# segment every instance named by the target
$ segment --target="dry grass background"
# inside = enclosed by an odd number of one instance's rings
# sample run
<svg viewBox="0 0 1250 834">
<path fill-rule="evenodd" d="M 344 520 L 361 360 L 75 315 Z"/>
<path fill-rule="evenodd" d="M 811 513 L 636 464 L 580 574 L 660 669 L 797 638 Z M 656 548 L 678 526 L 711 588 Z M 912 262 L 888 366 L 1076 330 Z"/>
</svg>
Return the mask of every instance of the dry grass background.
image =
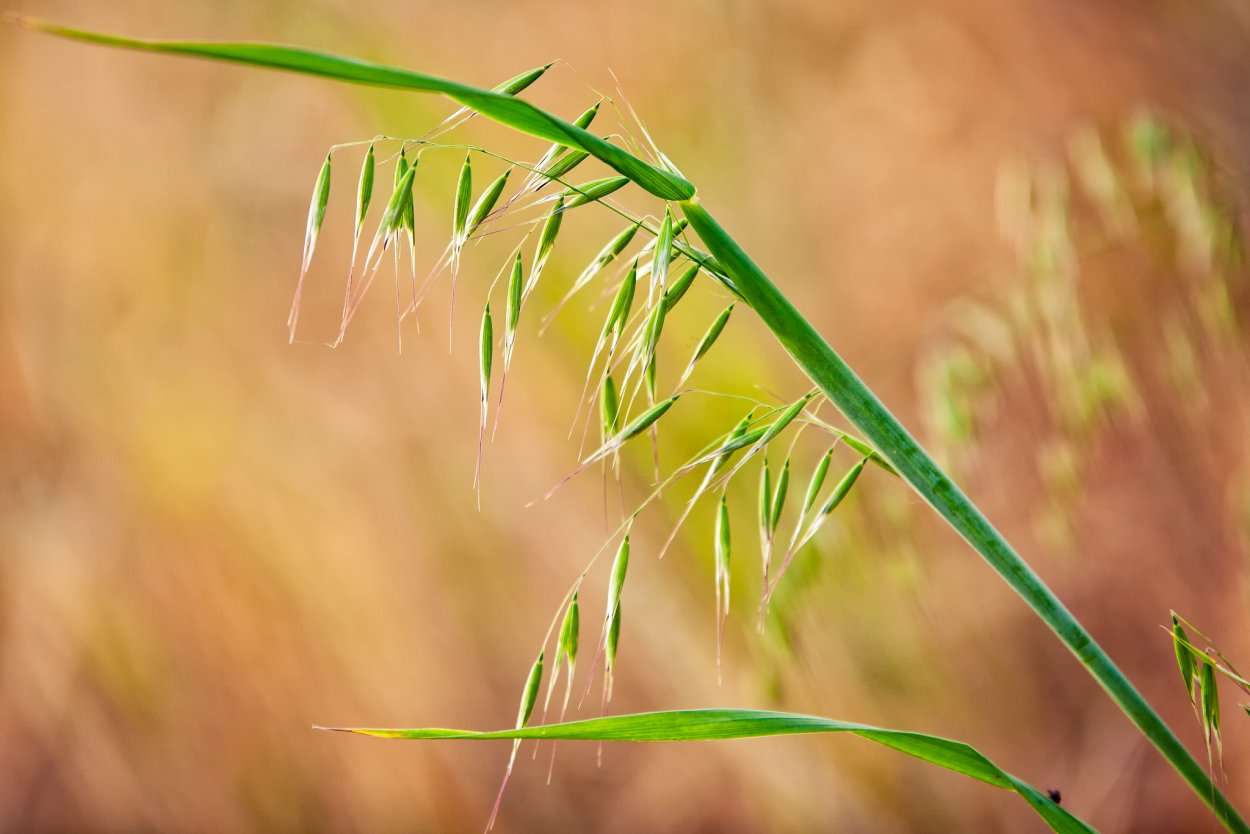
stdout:
<svg viewBox="0 0 1250 834">
<path fill-rule="evenodd" d="M 450 358 L 437 299 L 398 355 L 385 291 L 376 292 L 341 349 L 286 344 L 284 327 L 310 184 L 327 145 L 380 133 L 415 135 L 446 111 L 435 100 L 340 88 L 298 78 L 84 48 L 0 27 L 0 747 L 0 829 L 8 831 L 476 831 L 484 820 L 506 753 L 504 747 L 385 743 L 311 733 L 310 723 L 490 727 L 507 723 L 537 642 L 564 589 L 604 534 L 598 492 L 591 480 L 532 510 L 522 509 L 573 461 L 563 433 L 582 372 L 586 335 L 570 325 L 520 343 L 504 426 L 487 459 L 484 509 L 475 513 L 470 489 L 476 408 L 475 302 L 464 302 Z M 1114 131 L 1145 103 L 1195 135 L 1216 161 L 1218 193 L 1240 227 L 1249 134 L 1247 22 L 1234 3 L 805 3 L 216 2 L 211 4 L 16 2 L 15 10 L 133 34 L 294 41 L 489 84 L 559 56 L 605 88 L 612 67 L 652 130 L 746 246 L 910 425 L 924 417 L 914 378 L 954 298 L 1016 293 L 1021 269 L 995 229 L 994 185 L 1004 160 L 1057 160 L 1080 125 Z M 791 645 L 756 637 L 742 607 L 730 633 L 726 685 L 716 686 L 706 522 L 663 563 L 647 557 L 665 533 L 659 514 L 640 532 L 631 578 L 616 709 L 770 705 L 963 738 L 1036 785 L 1061 788 L 1072 809 L 1107 831 L 1211 831 L 1201 807 L 991 572 L 882 475 L 849 507 L 841 539 L 788 602 Z M 1200 354 L 1201 398 L 1185 405 L 1167 385 L 1141 383 L 1146 418 L 1105 421 L 1081 442 L 1083 487 L 1071 507 L 1072 545 L 1052 548 L 1035 534 L 1045 392 L 1022 377 L 1002 379 L 994 418 L 964 481 L 1190 743 L 1199 744 L 1160 625 L 1172 606 L 1204 625 L 1233 659 L 1250 657 L 1245 606 L 1246 366 L 1241 348 Z M 1027 831 L 1034 823 L 1014 799 L 850 739 L 789 739 L 690 746 L 610 747 L 599 769 L 592 749 L 564 745 L 550 788 L 542 765 L 525 762 L 505 801 L 500 831 Z M 1168 255 L 1130 250 L 1083 270 L 1088 321 L 1112 321 L 1126 360 L 1147 379 L 1164 363 L 1154 322 L 1174 283 Z M 715 373 L 793 392 L 801 382 L 758 327 L 734 324 Z M 419 177 L 417 228 L 431 254 L 443 248 L 454 162 Z M 306 321 L 327 326 L 349 242 L 327 237 Z M 1229 710 L 1227 764 L 1233 801 L 1250 808 L 1245 718 Z M 533 91 L 536 101 L 575 114 L 593 98 L 575 74 L 562 68 Z M 496 263 L 469 259 L 462 298 L 478 298 Z M 598 246 L 598 239 L 560 257 L 564 277 Z M 694 444 L 703 411 L 681 414 Z M 344 198 L 326 224 L 351 222 Z"/>
</svg>

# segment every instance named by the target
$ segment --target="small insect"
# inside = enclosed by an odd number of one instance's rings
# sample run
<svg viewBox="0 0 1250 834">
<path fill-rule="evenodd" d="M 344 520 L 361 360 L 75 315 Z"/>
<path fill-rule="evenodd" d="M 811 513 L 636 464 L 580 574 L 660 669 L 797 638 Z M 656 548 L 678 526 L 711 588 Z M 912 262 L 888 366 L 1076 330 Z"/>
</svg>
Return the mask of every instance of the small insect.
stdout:
<svg viewBox="0 0 1250 834">
<path fill-rule="evenodd" d="M 1047 794 L 1048 798 L 1056 804 L 1060 804 L 1062 799 L 1060 790 L 1056 789 L 1048 789 Z"/>
</svg>

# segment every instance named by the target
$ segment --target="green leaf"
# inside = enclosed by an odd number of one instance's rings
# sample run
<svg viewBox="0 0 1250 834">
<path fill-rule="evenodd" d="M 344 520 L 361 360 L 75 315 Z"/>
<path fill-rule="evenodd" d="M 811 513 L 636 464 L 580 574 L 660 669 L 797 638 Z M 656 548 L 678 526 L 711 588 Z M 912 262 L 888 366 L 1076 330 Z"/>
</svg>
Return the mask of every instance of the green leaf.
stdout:
<svg viewBox="0 0 1250 834">
<path fill-rule="evenodd" d="M 804 734 L 848 732 L 938 766 L 1020 795 L 1054 831 L 1066 834 L 1088 834 L 1095 830 L 1032 787 L 1005 772 L 975 749 L 957 741 L 910 732 L 880 728 L 809 715 L 751 710 L 712 709 L 645 713 L 616 716 L 496 732 L 477 732 L 449 729 L 322 728 L 390 739 L 541 739 L 635 741 L 691 741 L 735 739 Z"/>
<path fill-rule="evenodd" d="M 63 37 L 103 45 L 150 52 L 203 58 L 312 75 L 332 80 L 393 89 L 439 94 L 513 129 L 590 153 L 652 194 L 666 200 L 689 199 L 696 189 L 680 176 L 653 166 L 600 138 L 513 96 L 417 72 L 294 46 L 252 43 L 166 41 L 129 38 L 82 30 L 28 17 L 20 17 L 17 22 L 28 28 Z"/>
</svg>

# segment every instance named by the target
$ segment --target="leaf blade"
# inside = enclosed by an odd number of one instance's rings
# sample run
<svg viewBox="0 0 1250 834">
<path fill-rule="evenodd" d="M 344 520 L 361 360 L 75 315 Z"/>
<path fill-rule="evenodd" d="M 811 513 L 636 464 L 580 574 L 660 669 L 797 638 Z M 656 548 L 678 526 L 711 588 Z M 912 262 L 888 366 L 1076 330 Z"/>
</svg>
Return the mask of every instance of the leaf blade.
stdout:
<svg viewBox="0 0 1250 834">
<path fill-rule="evenodd" d="M 961 742 L 913 732 L 887 729 L 810 715 L 753 710 L 709 709 L 643 713 L 599 718 L 495 732 L 476 732 L 441 728 L 412 729 L 333 728 L 340 731 L 392 739 L 455 739 L 470 740 L 543 738 L 567 740 L 632 741 L 636 742 L 721 740 L 847 732 L 996 787 L 1018 793 L 1056 832 L 1086 834 L 1095 830 L 1023 782 L 1006 773 L 977 750 Z"/>
<path fill-rule="evenodd" d="M 605 140 L 513 96 L 422 73 L 340 55 L 286 45 L 258 43 L 200 42 L 129 38 L 74 28 L 30 17 L 18 17 L 18 22 L 26 28 L 69 39 L 133 50 L 201 58 L 298 73 L 363 85 L 442 95 L 491 119 L 520 131 L 590 153 L 654 195 L 667 200 L 690 199 L 696 189 L 682 177 L 652 165 L 615 146 Z"/>
</svg>

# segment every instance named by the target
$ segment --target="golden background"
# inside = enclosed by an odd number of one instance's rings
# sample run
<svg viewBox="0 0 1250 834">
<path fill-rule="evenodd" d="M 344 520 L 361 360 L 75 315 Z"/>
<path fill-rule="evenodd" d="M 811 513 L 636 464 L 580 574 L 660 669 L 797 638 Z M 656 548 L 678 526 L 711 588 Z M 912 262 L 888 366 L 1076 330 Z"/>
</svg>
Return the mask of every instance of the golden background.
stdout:
<svg viewBox="0 0 1250 834">
<path fill-rule="evenodd" d="M 331 333 L 349 252 L 356 155 L 340 164 L 298 343 L 288 347 L 284 324 L 300 253 L 309 189 L 327 146 L 381 134 L 417 136 L 451 110 L 446 102 L 283 75 L 74 45 L 0 26 L 0 826 L 3 831 L 480 831 L 507 757 L 507 744 L 401 743 L 314 733 L 310 725 L 506 727 L 523 679 L 558 601 L 605 535 L 597 473 L 527 510 L 576 460 L 565 434 L 598 320 L 572 307 L 545 339 L 523 331 L 498 440 L 488 447 L 481 512 L 471 492 L 477 410 L 476 317 L 499 258 L 466 255 L 453 349 L 447 353 L 444 285 L 398 351 L 385 274 L 337 351 L 313 343 Z M 353 54 L 488 86 L 530 67 L 563 58 L 526 96 L 571 117 L 619 82 L 651 131 L 733 233 L 891 407 L 921 433 L 1200 757 L 1206 757 L 1162 625 L 1173 607 L 1198 623 L 1233 661 L 1247 660 L 1245 564 L 1250 518 L 1246 321 L 1250 295 L 1239 253 L 1250 136 L 1250 16 L 1235 3 L 648 2 L 17 2 L 12 10 L 137 36 L 284 41 Z M 717 686 L 708 504 L 663 562 L 653 557 L 681 503 L 647 515 L 636 531 L 614 711 L 715 706 L 779 708 L 949 736 L 968 742 L 1105 831 L 1213 831 L 1200 803 L 998 578 L 896 482 L 871 469 L 826 542 L 794 576 L 782 627 L 757 635 L 749 486 L 742 488 L 735 611 L 726 634 L 725 684 Z M 607 746 L 563 744 L 549 787 L 545 752 L 519 760 L 497 831 L 1033 831 L 1041 826 L 1018 799 L 852 738 L 818 737 L 686 745 Z M 806 386 L 766 332 L 739 309 L 700 384 L 799 394 Z M 445 245 L 457 155 L 449 153 L 417 177 L 417 242 L 432 262 Z M 551 301 L 613 229 L 589 219 L 583 237 L 565 229 L 544 289 Z M 1224 765 L 1233 802 L 1250 807 L 1245 718 L 1226 689 Z M 679 446 L 697 448 L 724 407 L 705 399 L 665 418 Z M 682 362 L 721 298 L 704 290 L 671 355 Z M 459 135 L 535 157 L 541 150 L 477 119 Z M 586 586 L 584 645 L 594 641 L 603 569 Z M 650 465 L 640 454 L 625 477 L 636 498 Z M 968 313 L 1040 309 L 1042 326 L 1014 316 Z"/>
</svg>

